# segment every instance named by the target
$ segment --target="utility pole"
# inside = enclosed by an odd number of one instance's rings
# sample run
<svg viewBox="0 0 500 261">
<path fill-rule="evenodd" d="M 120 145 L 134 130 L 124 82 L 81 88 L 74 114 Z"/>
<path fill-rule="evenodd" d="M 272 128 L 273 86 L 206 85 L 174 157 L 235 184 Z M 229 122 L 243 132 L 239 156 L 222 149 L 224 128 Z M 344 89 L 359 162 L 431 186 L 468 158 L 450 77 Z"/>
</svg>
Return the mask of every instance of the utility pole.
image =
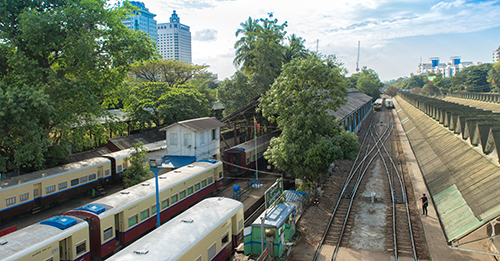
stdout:
<svg viewBox="0 0 500 261">
<path fill-rule="evenodd" d="M 359 72 L 359 63 L 360 47 L 360 41 L 358 41 L 358 52 L 357 57 L 356 68 L 356 72 Z"/>
</svg>

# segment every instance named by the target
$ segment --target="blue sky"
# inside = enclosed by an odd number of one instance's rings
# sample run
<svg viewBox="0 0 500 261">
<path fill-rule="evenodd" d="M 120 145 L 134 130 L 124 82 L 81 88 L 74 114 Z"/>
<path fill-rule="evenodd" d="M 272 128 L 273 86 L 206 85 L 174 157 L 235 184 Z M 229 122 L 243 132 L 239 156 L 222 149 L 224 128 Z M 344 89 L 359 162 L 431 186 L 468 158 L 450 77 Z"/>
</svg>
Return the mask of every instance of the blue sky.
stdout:
<svg viewBox="0 0 500 261">
<path fill-rule="evenodd" d="M 220 80 L 231 76 L 236 70 L 232 62 L 235 51 L 233 47 L 237 39 L 235 33 L 241 23 L 251 17 L 255 19 L 266 17 L 271 11 L 280 23 L 288 21 L 287 34 L 294 33 L 306 40 L 306 49 L 315 50 L 319 39 L 318 49 L 321 54 L 335 54 L 350 73 L 355 73 L 358 41 L 361 45 L 359 64 L 375 70 L 383 81 L 389 80 L 415 73 L 420 59 L 427 64 L 430 57 L 440 57 L 440 62 L 448 62 L 450 56 L 461 56 L 462 61 L 481 62 L 492 62 L 492 51 L 500 47 L 500 1 L 472 1 L 460 0 L 442 1 L 420 0 L 315 0 L 198 0 L 141 0 L 151 12 L 157 14 L 156 20 L 160 23 L 168 22 L 173 10 L 177 12 L 181 23 L 190 26 L 192 37 L 192 49 L 193 63 L 210 65 L 210 72 L 218 74 Z"/>
</svg>

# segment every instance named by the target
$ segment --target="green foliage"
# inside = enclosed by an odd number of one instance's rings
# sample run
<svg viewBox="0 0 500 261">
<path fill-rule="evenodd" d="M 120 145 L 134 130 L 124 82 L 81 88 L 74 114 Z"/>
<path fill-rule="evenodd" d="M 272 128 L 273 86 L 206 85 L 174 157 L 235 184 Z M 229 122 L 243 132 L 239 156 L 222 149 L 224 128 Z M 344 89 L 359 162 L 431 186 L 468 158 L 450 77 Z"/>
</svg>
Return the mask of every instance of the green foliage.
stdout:
<svg viewBox="0 0 500 261">
<path fill-rule="evenodd" d="M 126 159 L 130 162 L 130 167 L 122 173 L 124 187 L 129 187 L 133 186 L 151 178 L 152 178 L 150 167 L 147 156 L 146 157 L 147 151 L 143 146 L 142 142 L 131 144 L 134 151 L 130 154 L 132 155 Z"/>
<path fill-rule="evenodd" d="M 319 176 L 327 172 L 330 164 L 338 159 L 351 158 L 355 155 L 359 147 L 356 135 L 344 131 L 338 124 L 333 116 L 328 115 L 327 110 L 335 110 L 345 103 L 345 98 L 347 94 L 347 84 L 343 75 L 344 70 L 339 66 L 334 56 L 330 56 L 323 59 L 318 56 L 314 55 L 304 59 L 295 59 L 283 66 L 283 71 L 269 90 L 261 96 L 259 109 L 270 122 L 277 122 L 278 126 L 282 131 L 280 137 L 271 140 L 271 148 L 264 153 L 267 160 L 277 168 L 290 174 L 294 177 L 304 179 L 308 181 L 317 181 Z"/>
<path fill-rule="evenodd" d="M 151 61 L 140 62 L 133 65 L 132 70 L 137 79 L 129 78 L 121 91 L 124 102 L 124 108 L 131 113 L 132 118 L 142 126 L 151 127 L 164 125 L 188 119 L 209 116 L 211 105 L 210 95 L 214 95 L 213 86 L 210 84 L 215 82 L 215 76 L 206 71 L 207 65 L 194 65 L 189 63 L 172 60 L 149 60 Z"/>
<path fill-rule="evenodd" d="M 463 69 L 459 72 L 454 75 L 451 79 L 451 83 L 454 90 L 459 90 L 462 85 L 468 92 L 490 92 L 490 86 L 487 80 L 488 73 L 493 66 L 490 64 L 482 64 L 477 66 L 470 66 Z"/>
<path fill-rule="evenodd" d="M 500 92 L 500 61 L 498 62 L 496 62 L 488 72 L 487 80 L 492 86 L 492 91 L 497 93 Z"/>
<path fill-rule="evenodd" d="M 398 91 L 398 89 L 393 86 L 389 86 L 385 91 L 385 94 L 390 96 L 393 97 L 397 95 Z"/>
<path fill-rule="evenodd" d="M 350 79 L 351 83 L 354 84 L 354 80 L 356 80 L 355 87 L 362 92 L 370 96 L 375 99 L 380 97 L 381 91 L 383 84 L 380 80 L 378 74 L 374 70 L 363 67 L 360 73 L 351 76 Z"/>
<path fill-rule="evenodd" d="M 154 44 L 145 34 L 127 29 L 122 22 L 127 12 L 125 8 L 108 6 L 105 0 L 72 0 L 56 1 L 0 1 L 0 78 L 2 82 L 2 95 L 6 95 L 12 99 L 28 99 L 6 105 L 21 107 L 14 109 L 4 109 L 4 114 L 0 116 L 15 119 L 26 117 L 26 111 L 33 112 L 30 117 L 33 123 L 27 124 L 21 120 L 12 120 L 10 125 L 4 125 L 3 131 L 0 135 L 1 140 L 10 139 L 17 135 L 23 139 L 24 148 L 33 148 L 22 152 L 24 160 L 20 161 L 13 153 L 20 143 L 13 142 L 3 143 L 0 154 L 9 155 L 2 159 L 11 168 L 30 166 L 40 169 L 46 156 L 67 157 L 70 151 L 77 151 L 90 142 L 104 140 L 107 136 L 95 119 L 104 115 L 113 93 L 126 76 L 131 62 L 148 59 L 154 54 L 155 49 Z M 19 130 L 28 128 L 37 133 L 26 132 L 24 137 Z M 43 105 L 36 112 L 32 111 L 39 105 Z M 75 135 L 75 127 L 80 134 Z M 32 127 L 35 122 L 37 127 Z"/>
<path fill-rule="evenodd" d="M 420 93 L 421 95 L 430 96 L 436 96 L 440 94 L 440 92 L 439 88 L 435 85 L 431 83 L 427 83 L 421 90 Z"/>
<path fill-rule="evenodd" d="M 427 81 L 427 76 L 425 75 L 414 75 L 412 74 L 410 78 L 405 81 L 405 86 L 404 84 L 403 89 L 413 89 L 417 87 L 422 88 L 425 84 Z"/>
<path fill-rule="evenodd" d="M 421 92 L 422 88 L 418 87 L 416 87 L 412 89 L 411 92 L 413 94 L 418 94 L 418 96 Z"/>
</svg>

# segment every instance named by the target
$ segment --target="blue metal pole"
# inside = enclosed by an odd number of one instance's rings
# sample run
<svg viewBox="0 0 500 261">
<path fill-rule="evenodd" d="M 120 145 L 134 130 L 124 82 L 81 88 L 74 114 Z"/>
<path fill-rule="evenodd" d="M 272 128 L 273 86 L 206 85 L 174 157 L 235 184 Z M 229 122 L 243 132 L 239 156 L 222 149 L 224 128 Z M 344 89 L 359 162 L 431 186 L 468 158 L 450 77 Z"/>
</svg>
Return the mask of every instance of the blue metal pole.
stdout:
<svg viewBox="0 0 500 261">
<path fill-rule="evenodd" d="M 155 174 L 156 190 L 156 205 L 157 223 L 157 228 L 160 227 L 160 210 L 159 197 L 159 193 L 158 176 L 158 169 L 156 169 L 154 170 Z"/>
</svg>

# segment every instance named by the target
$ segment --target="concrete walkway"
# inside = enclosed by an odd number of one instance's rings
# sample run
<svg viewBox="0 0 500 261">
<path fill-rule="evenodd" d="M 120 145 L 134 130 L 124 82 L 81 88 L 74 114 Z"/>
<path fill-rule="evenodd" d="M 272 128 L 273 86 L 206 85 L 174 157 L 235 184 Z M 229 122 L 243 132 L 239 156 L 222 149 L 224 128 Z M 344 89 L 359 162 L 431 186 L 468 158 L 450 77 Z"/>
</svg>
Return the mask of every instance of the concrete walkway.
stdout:
<svg viewBox="0 0 500 261">
<path fill-rule="evenodd" d="M 430 260 L 448 261 L 455 260 L 496 260 L 490 255 L 482 254 L 478 253 L 458 250 L 450 248 L 447 243 L 432 201 L 431 200 L 428 209 L 428 216 L 421 216 L 421 219 L 429 251 Z M 396 111 L 401 108 L 399 101 L 406 103 L 396 96 L 395 103 L 396 107 L 393 111 L 395 122 L 406 160 L 407 168 L 412 181 L 415 196 L 418 200 L 423 193 L 430 195 L 428 191 L 422 174 L 419 166 Z M 470 241 L 485 237 L 487 232 L 483 229 L 467 237 L 466 241 Z M 467 248 L 486 251 L 483 240 L 480 242 L 468 245 Z M 420 213 L 422 207 L 419 201 L 418 203 Z"/>
</svg>

